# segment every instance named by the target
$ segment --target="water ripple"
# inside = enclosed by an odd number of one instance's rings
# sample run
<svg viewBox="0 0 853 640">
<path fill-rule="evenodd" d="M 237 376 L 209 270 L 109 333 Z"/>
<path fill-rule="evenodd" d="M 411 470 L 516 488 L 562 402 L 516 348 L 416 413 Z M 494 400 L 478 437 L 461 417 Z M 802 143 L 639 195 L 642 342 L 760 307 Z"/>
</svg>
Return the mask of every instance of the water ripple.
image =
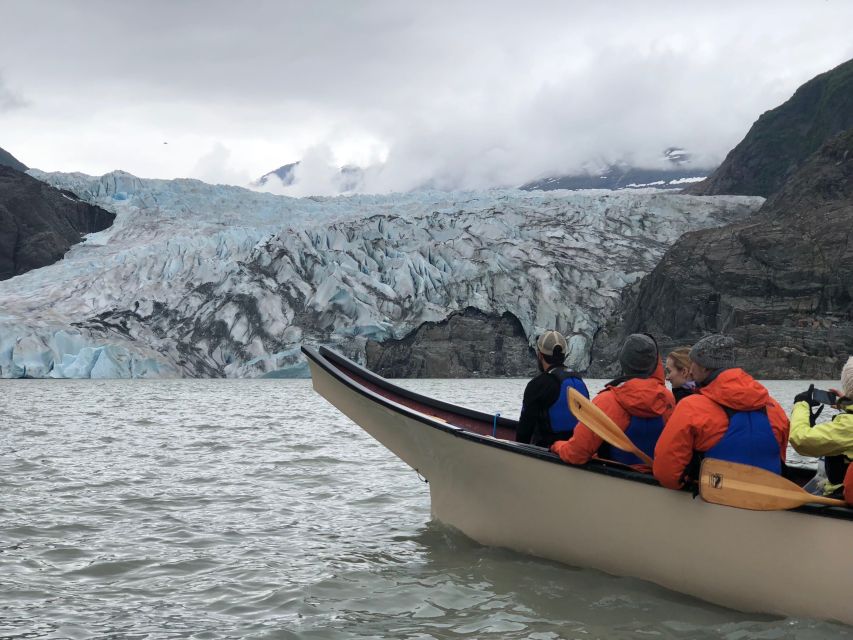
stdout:
<svg viewBox="0 0 853 640">
<path fill-rule="evenodd" d="M 689 638 L 730 640 L 851 637 L 851 628 L 824 622 L 751 616 L 716 607 L 641 582 L 558 565 L 480 545 L 431 519 L 428 490 L 412 471 L 311 391 L 309 381 L 227 381 L 221 380 L 117 381 L 0 381 L 0 397 L 13 398 L 0 415 L 0 453 L 3 471 L 0 515 L 0 638 L 173 638 L 222 639 L 483 638 L 549 640 L 560 638 Z M 483 385 L 482 381 L 429 381 L 406 383 L 454 401 L 514 415 L 525 380 Z M 56 407 L 63 407 L 63 420 L 56 419 Z"/>
</svg>

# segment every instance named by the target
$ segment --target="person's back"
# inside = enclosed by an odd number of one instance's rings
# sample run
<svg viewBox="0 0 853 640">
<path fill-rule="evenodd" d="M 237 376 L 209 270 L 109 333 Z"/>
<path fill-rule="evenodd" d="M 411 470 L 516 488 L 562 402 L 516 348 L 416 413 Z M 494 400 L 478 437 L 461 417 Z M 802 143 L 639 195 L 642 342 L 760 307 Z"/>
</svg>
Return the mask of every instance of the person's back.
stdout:
<svg viewBox="0 0 853 640">
<path fill-rule="evenodd" d="M 663 486 L 676 489 L 682 486 L 687 478 L 696 479 L 696 465 L 705 456 L 759 467 L 780 473 L 784 461 L 788 435 L 788 421 L 785 412 L 764 387 L 742 369 L 734 367 L 734 340 L 720 335 L 710 335 L 696 343 L 691 351 L 691 374 L 699 385 L 699 393 L 688 396 L 678 403 L 657 444 L 654 455 L 654 475 Z"/>
<path fill-rule="evenodd" d="M 790 418 L 790 443 L 795 450 L 802 455 L 824 458 L 826 481 L 821 488 L 824 495 L 840 495 L 853 455 L 853 356 L 843 367 L 841 375 L 841 393 L 837 399 L 835 406 L 840 411 L 831 421 L 815 424 L 810 407 L 821 405 L 812 398 L 813 385 L 807 392 L 796 395 Z"/>
<path fill-rule="evenodd" d="M 515 440 L 547 448 L 557 440 L 571 437 L 577 421 L 568 408 L 568 388 L 575 388 L 586 397 L 590 396 L 585 384 L 580 375 L 567 369 L 564 364 L 567 351 L 567 341 L 558 331 L 547 331 L 541 335 L 537 341 L 537 357 L 541 373 L 530 381 L 525 389 L 521 413 Z"/>
<path fill-rule="evenodd" d="M 620 351 L 620 360 L 623 376 L 612 381 L 594 398 L 593 403 L 612 419 L 642 451 L 651 454 L 666 421 L 672 413 L 675 403 L 673 396 L 664 383 L 663 369 L 655 341 L 645 334 L 633 334 L 627 338 Z M 578 423 L 571 439 L 554 443 L 550 449 L 564 461 L 571 464 L 583 464 L 596 456 L 633 466 L 639 470 L 648 471 L 648 467 L 637 457 L 612 447 L 604 442 L 583 423 Z"/>
</svg>

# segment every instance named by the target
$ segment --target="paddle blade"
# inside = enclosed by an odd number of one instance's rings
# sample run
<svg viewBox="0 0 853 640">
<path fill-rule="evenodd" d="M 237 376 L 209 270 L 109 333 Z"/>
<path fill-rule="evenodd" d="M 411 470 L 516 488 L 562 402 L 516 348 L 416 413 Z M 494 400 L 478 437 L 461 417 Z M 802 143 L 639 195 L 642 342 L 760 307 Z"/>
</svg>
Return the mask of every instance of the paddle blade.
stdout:
<svg viewBox="0 0 853 640">
<path fill-rule="evenodd" d="M 781 510 L 795 508 L 808 503 L 819 503 L 837 506 L 846 506 L 843 501 L 810 494 L 794 483 L 775 473 L 756 467 L 706 457 L 702 463 L 699 483 L 701 496 L 705 501 L 717 504 L 752 510 Z"/>
<path fill-rule="evenodd" d="M 651 467 L 653 463 L 652 458 L 633 444 L 629 437 L 614 423 L 610 417 L 574 388 L 569 388 L 568 401 L 569 408 L 573 415 L 604 441 L 621 450 L 632 453 L 640 458 L 646 464 Z"/>
</svg>

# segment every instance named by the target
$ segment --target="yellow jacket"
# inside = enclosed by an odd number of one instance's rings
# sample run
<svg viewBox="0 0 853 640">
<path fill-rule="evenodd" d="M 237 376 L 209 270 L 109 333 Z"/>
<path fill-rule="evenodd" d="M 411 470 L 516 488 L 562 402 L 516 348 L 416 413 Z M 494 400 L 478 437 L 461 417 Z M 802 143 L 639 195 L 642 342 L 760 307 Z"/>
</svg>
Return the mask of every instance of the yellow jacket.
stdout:
<svg viewBox="0 0 853 640">
<path fill-rule="evenodd" d="M 853 406 L 849 406 L 842 412 L 836 415 L 831 421 L 817 424 L 813 428 L 810 424 L 810 409 L 807 402 L 801 401 L 794 405 L 790 418 L 790 426 L 789 441 L 791 445 L 799 454 L 814 457 L 831 456 L 844 454 L 849 460 L 853 459 Z M 824 490 L 828 494 L 842 485 L 832 485 L 828 483 Z"/>
<path fill-rule="evenodd" d="M 832 421 L 820 423 L 811 428 L 809 404 L 802 400 L 794 405 L 790 418 L 789 442 L 797 452 L 803 455 L 817 457 L 844 454 L 853 459 L 853 406 L 835 416 Z"/>
</svg>

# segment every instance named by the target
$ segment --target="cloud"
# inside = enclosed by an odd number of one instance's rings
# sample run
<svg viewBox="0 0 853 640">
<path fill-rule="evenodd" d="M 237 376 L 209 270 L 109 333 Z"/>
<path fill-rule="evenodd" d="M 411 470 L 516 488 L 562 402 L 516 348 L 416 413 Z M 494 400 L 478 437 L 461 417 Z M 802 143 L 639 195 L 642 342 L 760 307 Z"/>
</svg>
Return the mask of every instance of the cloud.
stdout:
<svg viewBox="0 0 853 640">
<path fill-rule="evenodd" d="M 365 183 L 370 190 L 402 190 L 421 185 L 463 188 L 520 184 L 530 179 L 621 159 L 645 165 L 659 164 L 664 148 L 683 145 L 701 163 L 718 163 L 761 113 L 785 101 L 801 83 L 853 56 L 848 24 L 853 24 L 853 3 L 831 0 L 819 3 L 780 0 L 733 3 L 723 12 L 714 4 L 675 1 L 584 3 L 557 0 L 402 3 L 391 0 L 315 3 L 256 0 L 252 2 L 151 0 L 142 13 L 132 4 L 94 0 L 58 2 L 49 13 L 27 0 L 5 0 L 0 36 L 6 47 L 7 80 L 38 104 L 39 110 L 9 140 L 41 166 L 56 166 L 55 157 L 71 160 L 85 138 L 88 157 L 100 156 L 96 166 L 120 166 L 142 175 L 183 175 L 223 181 L 245 174 L 253 179 L 285 163 L 303 159 L 301 183 L 323 192 L 332 188 L 338 166 L 352 161 L 366 167 Z M 170 140 L 169 149 L 140 153 L 134 139 Z M 108 127 L 112 135 L 97 137 L 92 130 Z M 198 157 L 217 139 L 224 145 Z M 34 130 L 53 132 L 35 141 Z M 86 165 L 57 167 L 87 171 Z"/>
<path fill-rule="evenodd" d="M 209 151 L 200 157 L 196 163 L 191 175 L 211 184 L 231 184 L 241 185 L 248 184 L 251 178 L 248 173 L 231 165 L 232 153 L 222 142 L 215 142 Z"/>
<path fill-rule="evenodd" d="M 327 144 L 318 144 L 306 150 L 302 159 L 293 170 L 293 183 L 286 184 L 274 174 L 267 176 L 265 184 L 258 186 L 253 186 L 256 190 L 294 197 L 317 196 L 332 196 L 339 195 L 353 185 L 358 179 L 348 180 L 346 174 L 342 172 L 340 163 L 332 148 Z"/>
</svg>

